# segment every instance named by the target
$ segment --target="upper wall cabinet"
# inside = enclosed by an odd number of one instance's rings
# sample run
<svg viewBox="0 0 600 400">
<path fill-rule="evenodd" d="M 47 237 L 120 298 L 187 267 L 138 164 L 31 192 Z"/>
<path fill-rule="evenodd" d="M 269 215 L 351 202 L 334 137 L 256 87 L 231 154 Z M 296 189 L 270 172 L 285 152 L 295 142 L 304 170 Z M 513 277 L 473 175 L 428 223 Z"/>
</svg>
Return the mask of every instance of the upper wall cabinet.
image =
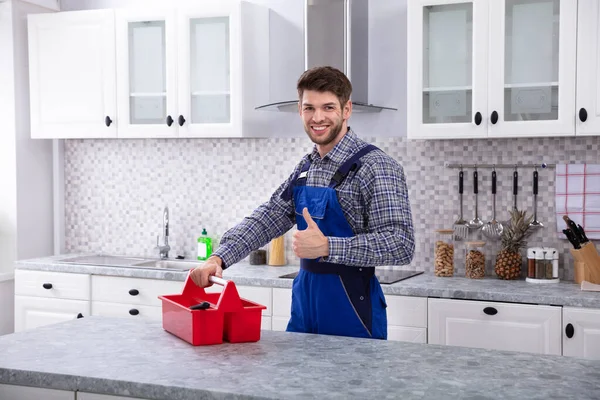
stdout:
<svg viewBox="0 0 600 400">
<path fill-rule="evenodd" d="M 111 17 L 112 35 L 111 65 L 117 76 L 112 83 L 113 96 L 108 100 L 103 93 L 93 92 L 78 101 L 81 108 L 105 98 L 116 111 L 112 116 L 113 137 L 126 138 L 224 137 L 258 136 L 257 127 L 264 112 L 253 110 L 255 106 L 265 103 L 269 92 L 264 90 L 268 83 L 269 66 L 268 47 L 265 43 L 268 39 L 269 19 L 268 9 L 251 3 L 219 0 L 202 2 L 197 5 L 174 8 L 131 8 L 102 11 L 107 19 Z M 88 53 L 81 54 L 80 47 L 85 47 L 79 41 L 65 42 L 61 40 L 59 45 L 69 47 L 70 59 L 57 59 L 51 64 L 40 62 L 39 69 L 43 70 L 54 67 L 46 73 L 46 79 L 56 81 L 55 69 L 61 70 L 60 81 L 70 76 L 62 70 Z M 62 129 L 53 129 L 49 134 L 42 123 L 38 130 L 45 133 L 36 137 L 75 138 L 101 137 L 86 130 L 75 130 L 67 137 Z M 79 25 L 87 25 L 79 18 L 87 13 L 100 13 L 76 11 L 35 17 L 49 21 L 66 16 Z M 46 102 L 54 102 L 54 108 L 65 108 L 43 91 Z M 102 78 L 100 74 L 87 77 L 95 82 Z M 38 43 L 35 52 L 46 51 Z M 98 113 L 94 107 L 88 113 Z"/>
<path fill-rule="evenodd" d="M 408 137 L 416 139 L 439 139 L 495 137 L 562 136 L 575 134 L 575 108 L 577 21 L 577 0 L 408 0 Z"/>
<path fill-rule="evenodd" d="M 95 10 L 72 13 L 36 14 L 28 16 L 29 65 L 30 88 L 31 138 L 108 138 L 117 136 L 116 87 L 114 42 L 115 44 L 114 15 L 113 10 Z"/>
</svg>

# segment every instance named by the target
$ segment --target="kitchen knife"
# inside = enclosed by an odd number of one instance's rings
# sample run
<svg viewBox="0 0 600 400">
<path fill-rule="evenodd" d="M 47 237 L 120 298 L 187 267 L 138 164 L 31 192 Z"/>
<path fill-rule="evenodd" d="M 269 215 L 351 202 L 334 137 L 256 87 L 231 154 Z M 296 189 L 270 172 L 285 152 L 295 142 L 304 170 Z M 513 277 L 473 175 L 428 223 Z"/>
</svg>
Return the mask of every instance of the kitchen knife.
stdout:
<svg viewBox="0 0 600 400">
<path fill-rule="evenodd" d="M 569 241 L 573 246 L 576 249 L 580 249 L 581 247 L 575 236 L 575 234 L 569 229 L 563 229 L 563 232 Z"/>
<path fill-rule="evenodd" d="M 588 239 L 582 226 L 578 224 L 577 226 L 579 230 L 579 233 L 581 237 L 582 238 L 581 243 L 584 243 L 589 242 L 589 239 Z"/>
<path fill-rule="evenodd" d="M 563 215 L 563 219 L 566 223 L 568 227 L 575 237 L 578 243 L 583 243 L 585 235 L 581 235 L 580 231 L 578 227 L 575 223 L 575 222 L 571 220 L 568 216 L 569 215 Z"/>
</svg>

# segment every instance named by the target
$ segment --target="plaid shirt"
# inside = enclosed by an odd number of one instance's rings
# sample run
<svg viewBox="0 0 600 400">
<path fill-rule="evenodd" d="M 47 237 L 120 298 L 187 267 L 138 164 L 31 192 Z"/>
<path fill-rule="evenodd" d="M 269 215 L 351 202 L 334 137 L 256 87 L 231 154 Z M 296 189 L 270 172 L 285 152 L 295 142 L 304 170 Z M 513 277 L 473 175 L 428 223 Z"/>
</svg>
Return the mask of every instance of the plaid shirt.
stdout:
<svg viewBox="0 0 600 400">
<path fill-rule="evenodd" d="M 362 166 L 355 172 L 351 172 L 336 189 L 343 212 L 355 235 L 351 237 L 327 237 L 329 246 L 329 256 L 321 258 L 326 262 L 366 267 L 386 265 L 404 265 L 411 262 L 415 248 L 412 218 L 404 172 L 400 164 L 380 150 L 375 150 L 362 157 Z M 281 196 L 308 159 L 312 160 L 306 182 L 308 186 L 327 187 L 332 177 L 340 166 L 367 143 L 357 137 L 351 129 L 331 151 L 321 158 L 315 145 L 311 154 L 304 156 L 288 179 L 277 189 L 268 201 L 261 205 L 248 217 L 239 224 L 226 232 L 222 238 L 218 249 L 213 253 L 222 259 L 225 266 L 230 266 L 247 256 L 250 252 L 263 246 L 273 239 L 282 235 L 295 225 L 295 206 L 293 198 L 289 201 L 283 200 Z"/>
</svg>

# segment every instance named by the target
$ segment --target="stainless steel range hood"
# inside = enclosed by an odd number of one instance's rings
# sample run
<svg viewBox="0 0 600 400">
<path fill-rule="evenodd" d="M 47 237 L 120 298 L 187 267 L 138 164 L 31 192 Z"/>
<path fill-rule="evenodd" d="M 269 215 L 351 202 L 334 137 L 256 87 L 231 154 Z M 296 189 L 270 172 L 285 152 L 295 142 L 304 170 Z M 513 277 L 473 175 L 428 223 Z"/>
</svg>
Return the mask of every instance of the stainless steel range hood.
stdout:
<svg viewBox="0 0 600 400">
<path fill-rule="evenodd" d="M 305 70 L 317 66 L 332 66 L 341 70 L 347 75 L 353 85 L 352 102 L 354 112 L 379 112 L 384 109 L 396 111 L 398 109 L 368 104 L 368 0 L 305 0 L 304 19 Z M 255 108 L 258 110 L 293 112 L 298 112 L 298 99 L 262 105 Z"/>
</svg>

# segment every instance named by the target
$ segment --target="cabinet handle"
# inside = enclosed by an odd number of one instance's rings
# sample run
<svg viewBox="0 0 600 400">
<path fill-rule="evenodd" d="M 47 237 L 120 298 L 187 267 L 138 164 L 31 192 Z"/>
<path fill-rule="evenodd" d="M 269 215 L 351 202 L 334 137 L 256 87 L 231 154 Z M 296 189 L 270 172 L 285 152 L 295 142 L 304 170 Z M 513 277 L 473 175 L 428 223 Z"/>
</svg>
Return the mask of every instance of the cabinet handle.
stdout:
<svg viewBox="0 0 600 400">
<path fill-rule="evenodd" d="M 44 289 L 52 289 L 53 285 L 50 283 L 45 283 L 42 285 Z"/>
<path fill-rule="evenodd" d="M 496 124 L 498 120 L 498 115 L 497 111 L 493 111 L 491 114 L 491 118 L 490 119 L 492 124 Z"/>
<path fill-rule="evenodd" d="M 169 127 L 173 124 L 174 121 L 170 115 L 168 115 L 166 119 L 166 122 Z"/>
<path fill-rule="evenodd" d="M 587 112 L 585 108 L 581 108 L 579 112 L 579 117 L 581 122 L 586 122 L 587 118 Z"/>
<path fill-rule="evenodd" d="M 113 121 L 111 119 L 109 116 L 106 116 L 105 119 L 105 123 L 107 127 L 109 127 Z"/>
<path fill-rule="evenodd" d="M 130 311 L 129 309 L 129 314 L 133 316 L 140 314 L 138 313 L 140 312 L 136 309 L 131 309 Z"/>
<path fill-rule="evenodd" d="M 568 338 L 572 338 L 574 335 L 574 328 L 572 324 L 570 323 L 568 324 L 567 324 L 565 329 L 565 333 Z"/>
<path fill-rule="evenodd" d="M 482 121 L 482 114 L 480 112 L 476 112 L 474 120 L 476 125 L 480 125 Z"/>
<path fill-rule="evenodd" d="M 492 307 L 485 307 L 483 310 L 484 313 L 488 315 L 496 315 L 498 312 L 496 308 Z"/>
<path fill-rule="evenodd" d="M 180 115 L 178 118 L 178 122 L 179 126 L 183 126 L 186 121 L 184 117 L 182 116 L 184 115 Z"/>
<path fill-rule="evenodd" d="M 78 313 L 77 315 L 77 319 L 83 318 L 84 316 L 83 317 L 82 313 Z"/>
<path fill-rule="evenodd" d="M 129 294 L 132 296 L 137 296 L 139 293 L 140 292 L 136 289 L 131 289 L 130 291 L 129 289 Z"/>
</svg>

